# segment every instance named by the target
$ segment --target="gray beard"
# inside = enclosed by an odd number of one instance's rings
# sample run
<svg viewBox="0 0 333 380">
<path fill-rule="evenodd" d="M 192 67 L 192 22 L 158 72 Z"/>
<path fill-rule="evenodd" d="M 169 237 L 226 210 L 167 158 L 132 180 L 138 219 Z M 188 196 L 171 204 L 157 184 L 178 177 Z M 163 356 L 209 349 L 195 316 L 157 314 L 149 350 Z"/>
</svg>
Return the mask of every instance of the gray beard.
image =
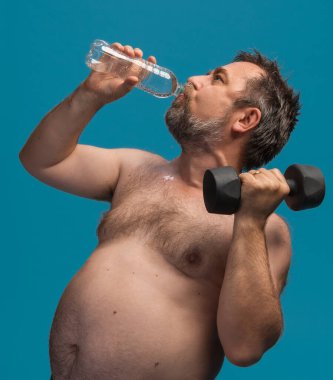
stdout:
<svg viewBox="0 0 333 380">
<path fill-rule="evenodd" d="M 229 119 L 228 115 L 222 118 L 213 118 L 206 121 L 203 121 L 196 117 L 190 114 L 187 99 L 185 97 L 181 104 L 173 103 L 166 113 L 165 118 L 166 123 L 170 132 L 179 144 L 184 152 L 200 153 L 201 152 L 208 152 L 223 140 L 223 128 Z"/>
</svg>

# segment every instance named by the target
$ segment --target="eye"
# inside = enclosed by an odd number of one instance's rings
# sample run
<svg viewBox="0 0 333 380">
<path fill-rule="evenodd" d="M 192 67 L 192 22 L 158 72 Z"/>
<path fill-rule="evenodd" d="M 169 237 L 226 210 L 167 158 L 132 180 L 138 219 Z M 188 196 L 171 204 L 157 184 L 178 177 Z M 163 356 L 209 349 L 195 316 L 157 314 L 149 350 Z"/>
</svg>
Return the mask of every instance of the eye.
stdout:
<svg viewBox="0 0 333 380">
<path fill-rule="evenodd" d="M 221 74 L 215 74 L 213 78 L 215 82 L 215 80 L 217 80 L 221 81 L 223 84 L 224 82 L 223 78 Z"/>
</svg>

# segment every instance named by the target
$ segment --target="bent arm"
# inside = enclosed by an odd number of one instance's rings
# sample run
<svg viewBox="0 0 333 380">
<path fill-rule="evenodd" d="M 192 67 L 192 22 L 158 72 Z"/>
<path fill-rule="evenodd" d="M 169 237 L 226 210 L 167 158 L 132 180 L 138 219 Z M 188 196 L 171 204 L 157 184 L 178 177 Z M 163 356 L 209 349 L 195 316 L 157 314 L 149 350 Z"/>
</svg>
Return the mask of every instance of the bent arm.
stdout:
<svg viewBox="0 0 333 380">
<path fill-rule="evenodd" d="M 243 218 L 235 216 L 234 231 L 232 243 L 228 255 L 225 274 L 220 296 L 217 315 L 217 324 L 219 336 L 227 358 L 234 364 L 240 366 L 246 366 L 256 363 L 267 349 L 273 346 L 281 335 L 283 328 L 283 317 L 279 298 L 290 263 L 290 242 L 286 244 L 275 244 L 275 241 L 288 241 L 284 235 L 281 239 L 269 239 L 269 249 L 266 243 L 265 230 L 263 225 L 250 218 Z M 280 229 L 281 223 L 275 223 L 275 227 L 269 229 L 276 233 L 278 227 L 278 234 L 286 235 L 287 228 Z"/>
<path fill-rule="evenodd" d="M 73 93 L 49 112 L 42 120 L 30 136 L 20 153 L 20 158 L 23 165 L 31 172 L 35 172 L 55 165 L 67 158 L 74 150 L 77 144 L 79 137 L 84 129 L 95 114 L 102 106 L 102 105 L 95 96 L 87 91 L 80 85 Z"/>
<path fill-rule="evenodd" d="M 101 200 L 109 200 L 118 180 L 119 174 L 122 149 L 105 149 L 78 144 L 79 137 L 84 129 L 95 114 L 103 105 L 93 93 L 85 90 L 83 86 L 79 86 L 72 94 L 48 113 L 42 120 L 30 136 L 19 155 L 22 164 L 29 173 L 43 182 L 58 189 L 81 196 Z"/>
<path fill-rule="evenodd" d="M 20 160 L 28 172 L 45 183 L 62 190 L 82 196 L 96 199 L 110 201 L 118 181 L 123 166 L 137 161 L 142 154 L 135 150 L 123 149 L 104 149 L 90 146 L 78 145 L 78 139 L 83 130 L 94 115 L 103 105 L 113 102 L 129 93 L 139 81 L 139 78 L 128 72 L 126 78 L 120 78 L 112 73 L 91 71 L 85 81 L 67 98 L 44 117 L 30 137 L 20 153 Z M 131 57 L 142 58 L 143 53 L 139 48 L 134 49 L 130 46 L 122 46 L 119 42 L 111 45 Z M 149 56 L 148 61 L 156 63 L 155 57 Z"/>
</svg>

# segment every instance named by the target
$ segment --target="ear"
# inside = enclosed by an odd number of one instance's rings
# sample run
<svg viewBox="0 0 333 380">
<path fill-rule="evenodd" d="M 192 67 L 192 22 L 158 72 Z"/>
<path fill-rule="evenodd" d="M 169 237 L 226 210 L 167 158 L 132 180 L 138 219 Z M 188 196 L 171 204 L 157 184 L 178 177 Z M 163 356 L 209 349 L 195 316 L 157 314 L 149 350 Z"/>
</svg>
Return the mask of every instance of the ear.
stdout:
<svg viewBox="0 0 333 380">
<path fill-rule="evenodd" d="M 259 123 L 261 118 L 261 111 L 257 108 L 253 107 L 249 107 L 247 108 L 243 108 L 238 111 L 237 119 L 234 122 L 232 126 L 232 131 L 238 133 L 245 133 L 251 130 L 256 127 Z"/>
</svg>

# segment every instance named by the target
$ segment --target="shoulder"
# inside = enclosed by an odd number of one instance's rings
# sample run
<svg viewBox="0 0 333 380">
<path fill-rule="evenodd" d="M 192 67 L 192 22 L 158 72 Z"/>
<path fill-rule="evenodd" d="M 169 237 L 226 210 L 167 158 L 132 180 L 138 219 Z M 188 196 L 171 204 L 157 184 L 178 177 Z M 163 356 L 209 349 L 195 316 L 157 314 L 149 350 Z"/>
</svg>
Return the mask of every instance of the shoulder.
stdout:
<svg viewBox="0 0 333 380">
<path fill-rule="evenodd" d="M 132 148 L 118 148 L 117 150 L 120 156 L 121 155 L 125 160 L 128 159 L 128 160 L 135 159 L 143 160 L 146 159 L 158 159 L 163 160 L 165 159 L 161 156 L 156 154 L 155 153 L 144 150 Z"/>
<path fill-rule="evenodd" d="M 145 165 L 153 164 L 159 162 L 166 162 L 166 160 L 161 156 L 157 154 L 147 151 L 138 149 L 130 148 L 118 148 L 117 151 L 119 159 L 120 159 L 121 169 L 124 173 L 132 170 L 140 166 Z"/>
<path fill-rule="evenodd" d="M 265 228 L 266 239 L 269 239 L 271 243 L 273 243 L 277 244 L 282 241 L 285 241 L 285 243 L 290 242 L 290 229 L 288 224 L 286 220 L 282 217 L 275 213 L 274 213 L 269 216 Z"/>
</svg>

